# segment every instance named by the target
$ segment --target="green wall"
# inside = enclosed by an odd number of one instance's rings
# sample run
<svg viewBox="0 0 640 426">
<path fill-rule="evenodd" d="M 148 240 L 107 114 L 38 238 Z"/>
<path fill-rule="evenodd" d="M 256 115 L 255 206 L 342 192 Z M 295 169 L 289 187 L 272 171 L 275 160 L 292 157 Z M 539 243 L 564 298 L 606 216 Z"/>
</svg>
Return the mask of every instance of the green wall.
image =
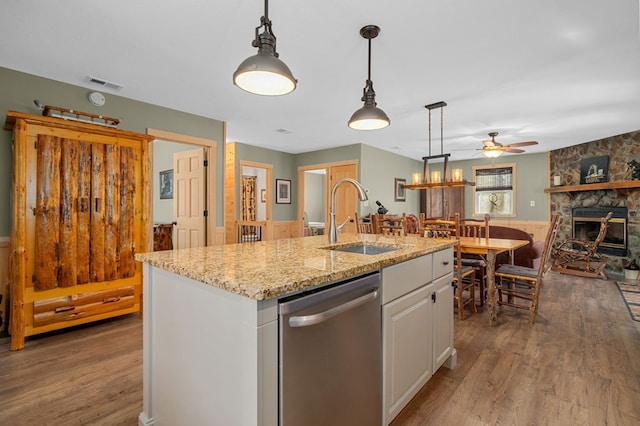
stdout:
<svg viewBox="0 0 640 426">
<path fill-rule="evenodd" d="M 544 190 L 549 184 L 549 178 L 547 153 L 537 153 L 534 154 L 508 155 L 495 159 L 494 164 L 498 165 L 513 162 L 516 166 L 516 219 L 526 221 L 549 221 L 549 199 Z M 463 178 L 473 180 L 472 166 L 487 166 L 492 164 L 490 159 L 482 157 L 476 160 L 471 160 L 451 162 L 451 169 L 458 168 L 463 169 Z M 467 187 L 465 194 L 465 217 L 473 217 L 473 187 Z M 535 204 L 534 208 L 530 206 L 532 200 Z M 494 219 L 498 221 L 502 219 L 498 217 Z"/>
<path fill-rule="evenodd" d="M 352 144 L 333 148 L 307 152 L 296 155 L 296 167 L 305 166 L 351 160 L 356 160 L 360 161 L 362 144 Z"/>
<path fill-rule="evenodd" d="M 421 170 L 422 162 L 366 145 L 362 145 L 362 152 L 360 172 L 360 181 L 369 191 L 369 207 L 363 207 L 362 216 L 377 212 L 378 207 L 374 202 L 378 200 L 393 214 L 412 213 L 418 215 L 420 211 L 420 192 L 415 190 L 405 190 L 406 202 L 394 201 L 395 195 L 395 178 L 405 179 L 407 184 L 411 184 L 412 174 Z"/>
<path fill-rule="evenodd" d="M 280 221 L 297 220 L 297 167 L 295 163 L 295 155 L 278 151 L 271 150 L 241 143 L 236 143 L 236 189 L 235 193 L 236 199 L 236 218 L 240 217 L 240 177 L 241 171 L 239 165 L 239 160 L 258 162 L 273 165 L 272 181 L 270 184 L 274 195 L 272 198 L 272 221 Z M 291 204 L 275 204 L 275 179 L 284 179 L 291 180 Z"/>
<path fill-rule="evenodd" d="M 182 112 L 129 99 L 98 90 L 105 95 L 106 101 L 104 107 L 95 107 L 88 102 L 87 96 L 92 90 L 31 75 L 0 67 L 0 113 L 6 117 L 6 111 L 11 110 L 38 115 L 42 113 L 34 105 L 34 99 L 38 99 L 44 104 L 112 117 L 120 119 L 120 129 L 143 133 L 150 128 L 214 140 L 218 141 L 216 156 L 216 183 L 217 187 L 216 218 L 216 225 L 221 227 L 223 223 L 224 147 L 224 123 L 221 121 Z M 5 201 L 0 204 L 0 236 L 8 236 L 10 232 L 10 189 L 12 170 L 11 132 L 3 130 L 0 134 L 0 196 Z"/>
</svg>

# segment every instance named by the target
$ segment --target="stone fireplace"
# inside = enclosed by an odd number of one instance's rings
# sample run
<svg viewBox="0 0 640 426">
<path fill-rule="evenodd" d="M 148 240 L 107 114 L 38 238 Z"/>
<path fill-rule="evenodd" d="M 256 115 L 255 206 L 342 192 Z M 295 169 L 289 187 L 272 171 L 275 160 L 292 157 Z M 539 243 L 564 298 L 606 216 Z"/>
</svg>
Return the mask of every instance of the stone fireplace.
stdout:
<svg viewBox="0 0 640 426">
<path fill-rule="evenodd" d="M 579 190 L 554 192 L 550 194 L 550 206 L 552 214 L 559 213 L 563 219 L 555 242 L 559 243 L 574 236 L 574 209 L 603 209 L 593 214 L 598 216 L 596 224 L 585 224 L 586 227 L 599 227 L 599 218 L 605 215 L 607 211 L 622 209 L 619 214 L 626 217 L 626 225 L 618 222 L 610 222 L 609 228 L 613 228 L 611 238 L 618 247 L 603 247 L 603 253 L 611 259 L 606 268 L 607 274 L 622 275 L 624 265 L 631 257 L 640 263 L 640 219 L 638 215 L 640 208 L 640 188 L 608 188 L 604 185 L 590 191 L 588 184 L 580 185 L 580 166 L 583 159 L 605 155 L 609 157 L 609 182 L 622 182 L 631 180 L 631 171 L 627 170 L 626 163 L 632 159 L 640 161 L 640 130 L 624 134 L 552 151 L 549 154 L 549 180 L 553 182 L 553 176 L 560 176 L 561 186 L 577 186 Z M 579 210 L 580 217 L 585 217 Z M 593 229 L 585 231 L 592 233 Z M 627 234 L 621 234 L 624 229 Z"/>
</svg>

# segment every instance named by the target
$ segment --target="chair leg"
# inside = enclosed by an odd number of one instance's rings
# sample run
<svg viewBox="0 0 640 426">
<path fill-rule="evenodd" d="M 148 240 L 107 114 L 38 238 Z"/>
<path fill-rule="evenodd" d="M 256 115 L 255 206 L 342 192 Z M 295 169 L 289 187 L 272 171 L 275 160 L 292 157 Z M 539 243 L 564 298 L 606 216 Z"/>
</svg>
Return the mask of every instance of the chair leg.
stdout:
<svg viewBox="0 0 640 426">
<path fill-rule="evenodd" d="M 470 284 L 469 288 L 470 296 L 470 303 L 471 311 L 476 314 L 477 310 L 477 309 L 475 301 L 475 287 L 476 275 L 476 271 L 474 268 L 474 272 L 470 275 Z"/>
<path fill-rule="evenodd" d="M 533 299 L 531 303 L 530 314 L 530 318 L 529 320 L 530 324 L 534 324 L 536 319 L 538 307 L 538 301 L 541 284 L 541 282 L 537 281 L 535 283 Z"/>
<path fill-rule="evenodd" d="M 462 278 L 458 278 L 457 283 L 456 291 L 457 295 L 457 302 L 459 319 L 464 321 L 464 313 L 463 292 Z"/>
</svg>

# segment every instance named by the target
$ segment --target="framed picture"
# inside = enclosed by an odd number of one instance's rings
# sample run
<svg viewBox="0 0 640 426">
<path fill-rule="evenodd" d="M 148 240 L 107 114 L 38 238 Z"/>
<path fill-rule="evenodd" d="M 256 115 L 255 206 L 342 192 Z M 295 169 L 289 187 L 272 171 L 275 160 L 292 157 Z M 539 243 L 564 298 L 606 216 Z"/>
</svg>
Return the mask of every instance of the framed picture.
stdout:
<svg viewBox="0 0 640 426">
<path fill-rule="evenodd" d="M 276 204 L 291 204 L 291 180 L 280 179 L 276 179 Z"/>
<path fill-rule="evenodd" d="M 394 201 L 398 201 L 403 202 L 406 200 L 406 191 L 405 187 L 406 183 L 406 179 L 399 178 L 395 178 L 394 185 L 395 183 L 394 190 Z"/>
<path fill-rule="evenodd" d="M 600 156 L 581 160 L 580 173 L 580 184 L 584 184 L 608 182 L 608 164 L 609 160 L 608 156 Z"/>
<path fill-rule="evenodd" d="M 266 202 L 266 189 L 261 189 L 261 202 L 264 203 Z"/>
<path fill-rule="evenodd" d="M 159 175 L 160 199 L 173 199 L 173 169 L 169 170 L 161 171 L 160 170 Z"/>
</svg>

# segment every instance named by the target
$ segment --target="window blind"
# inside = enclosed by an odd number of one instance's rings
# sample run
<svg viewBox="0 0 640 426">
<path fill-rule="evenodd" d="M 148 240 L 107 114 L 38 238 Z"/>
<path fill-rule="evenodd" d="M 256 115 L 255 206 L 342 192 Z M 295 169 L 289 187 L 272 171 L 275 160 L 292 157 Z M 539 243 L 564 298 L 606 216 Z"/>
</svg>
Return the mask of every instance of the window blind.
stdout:
<svg viewBox="0 0 640 426">
<path fill-rule="evenodd" d="M 482 169 L 476 170 L 476 184 L 475 191 L 488 191 L 509 190 L 513 190 L 513 172 L 512 167 L 501 167 L 503 168 Z"/>
</svg>

